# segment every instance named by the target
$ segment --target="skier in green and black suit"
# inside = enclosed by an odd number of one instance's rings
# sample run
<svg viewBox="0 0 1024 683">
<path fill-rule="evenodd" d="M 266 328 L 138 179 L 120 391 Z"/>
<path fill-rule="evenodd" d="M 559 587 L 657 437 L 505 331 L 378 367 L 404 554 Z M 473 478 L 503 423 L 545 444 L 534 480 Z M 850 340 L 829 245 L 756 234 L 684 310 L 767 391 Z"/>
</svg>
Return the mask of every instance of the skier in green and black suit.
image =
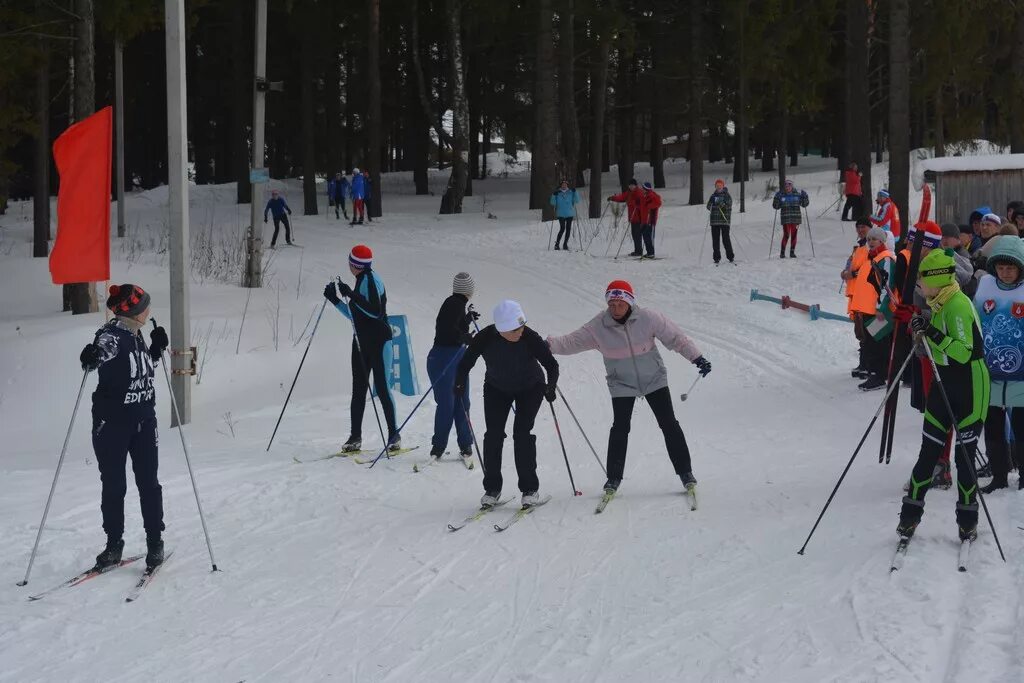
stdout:
<svg viewBox="0 0 1024 683">
<path fill-rule="evenodd" d="M 949 401 L 963 447 L 957 444 L 955 459 L 958 491 L 956 513 L 960 540 L 974 540 L 977 535 L 978 508 L 975 472 L 971 463 L 989 406 L 990 380 L 984 357 L 984 346 L 980 322 L 973 304 L 957 285 L 955 261 L 951 251 L 935 249 L 920 262 L 919 285 L 932 312 L 930 320 L 921 314 L 914 315 L 910 323 L 914 332 L 923 334 L 934 358 L 941 382 Z M 917 462 L 913 470 L 908 495 L 904 497 L 897 532 L 902 537 L 912 536 L 923 515 L 924 497 L 931 484 L 936 463 L 943 452 L 945 439 L 952 423 L 941 390 L 929 391 L 924 415 L 922 444 Z"/>
</svg>

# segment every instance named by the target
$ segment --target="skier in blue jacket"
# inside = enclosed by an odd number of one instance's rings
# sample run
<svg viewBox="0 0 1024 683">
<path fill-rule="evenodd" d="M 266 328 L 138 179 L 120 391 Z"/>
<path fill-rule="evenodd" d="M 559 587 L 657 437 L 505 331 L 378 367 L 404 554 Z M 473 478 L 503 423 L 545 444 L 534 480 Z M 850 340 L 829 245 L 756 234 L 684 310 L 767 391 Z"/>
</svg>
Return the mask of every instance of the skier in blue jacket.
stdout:
<svg viewBox="0 0 1024 683">
<path fill-rule="evenodd" d="M 264 223 L 266 223 L 268 213 L 272 214 L 274 225 L 274 231 L 271 242 L 271 248 L 275 248 L 279 232 L 281 222 L 284 223 L 286 235 L 286 244 L 292 245 L 290 226 L 288 215 L 293 213 L 276 189 L 271 191 L 271 199 L 267 202 L 264 213 Z"/>
<path fill-rule="evenodd" d="M 350 184 L 348 180 L 343 174 L 339 172 L 327 183 L 327 193 L 329 204 L 335 206 L 336 219 L 340 219 L 339 213 L 343 214 L 347 220 L 349 217 L 345 205 L 345 198 L 348 193 L 350 188 Z"/>
<path fill-rule="evenodd" d="M 350 188 L 350 195 L 353 201 L 353 212 L 351 225 L 360 224 L 364 223 L 365 207 L 365 191 L 366 189 L 364 176 L 361 173 L 359 168 L 353 168 L 352 177 Z"/>
<path fill-rule="evenodd" d="M 555 211 L 560 227 L 555 242 L 554 250 L 559 250 L 561 240 L 564 233 L 564 244 L 561 248 L 565 250 L 569 250 L 569 241 L 571 234 L 572 223 L 576 213 L 575 205 L 579 202 L 579 197 L 575 188 L 570 188 L 567 180 L 563 179 L 559 188 L 551 194 L 550 204 L 555 207 Z"/>
</svg>

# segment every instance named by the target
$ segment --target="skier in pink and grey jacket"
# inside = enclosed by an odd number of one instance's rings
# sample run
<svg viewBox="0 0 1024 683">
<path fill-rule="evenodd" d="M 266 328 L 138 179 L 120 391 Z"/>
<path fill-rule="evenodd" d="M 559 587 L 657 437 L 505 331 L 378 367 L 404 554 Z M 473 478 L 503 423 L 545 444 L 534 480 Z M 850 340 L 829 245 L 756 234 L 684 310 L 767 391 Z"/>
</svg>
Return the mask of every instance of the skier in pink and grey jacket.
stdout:
<svg viewBox="0 0 1024 683">
<path fill-rule="evenodd" d="M 615 280 L 607 286 L 605 296 L 608 308 L 574 332 L 558 337 L 548 337 L 547 341 L 554 355 L 567 355 L 598 349 L 604 358 L 613 406 L 613 422 L 609 436 L 606 491 L 614 492 L 620 484 L 623 474 L 633 407 L 637 397 L 646 398 L 663 433 L 669 457 L 677 474 L 688 491 L 697 484 L 692 472 L 690 455 L 683 432 L 674 414 L 666 369 L 655 342 L 657 338 L 668 348 L 684 356 L 695 365 L 703 377 L 711 371 L 711 363 L 704 358 L 691 339 L 677 326 L 660 313 L 638 307 L 631 284 L 623 280 Z"/>
</svg>

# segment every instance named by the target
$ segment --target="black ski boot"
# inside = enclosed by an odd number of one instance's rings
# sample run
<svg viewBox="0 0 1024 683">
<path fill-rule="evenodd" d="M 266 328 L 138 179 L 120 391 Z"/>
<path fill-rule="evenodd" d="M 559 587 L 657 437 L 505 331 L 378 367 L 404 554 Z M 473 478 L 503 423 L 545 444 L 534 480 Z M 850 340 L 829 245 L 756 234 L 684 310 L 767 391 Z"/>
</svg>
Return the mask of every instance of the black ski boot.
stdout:
<svg viewBox="0 0 1024 683">
<path fill-rule="evenodd" d="M 857 379 L 867 379 L 870 374 L 869 370 L 860 365 L 857 366 L 857 367 L 851 370 L 851 377 Z"/>
<path fill-rule="evenodd" d="M 103 568 L 115 565 L 121 562 L 124 546 L 124 542 L 121 538 L 115 539 L 108 538 L 105 549 L 96 558 L 96 568 Z"/>
<path fill-rule="evenodd" d="M 691 471 L 680 475 L 681 481 L 687 491 L 692 490 L 697 485 L 697 481 Z"/>
<path fill-rule="evenodd" d="M 780 255 L 779 257 L 780 259 L 784 259 L 785 257 L 785 252 L 784 248 L 780 251 Z"/>
<path fill-rule="evenodd" d="M 977 527 L 976 524 L 968 527 L 960 526 L 958 528 L 958 534 L 961 542 L 967 541 L 974 542 L 977 538 Z"/>
<path fill-rule="evenodd" d="M 916 521 L 907 519 L 906 521 L 902 516 L 896 530 L 898 535 L 902 538 L 911 538 L 913 535 L 919 523 L 919 520 Z"/>
<path fill-rule="evenodd" d="M 617 490 L 621 483 L 621 479 L 608 479 L 604 485 L 604 493 L 611 493 L 617 491 Z"/>
<path fill-rule="evenodd" d="M 468 446 L 460 449 L 460 456 L 464 459 L 473 457 L 474 453 L 472 446 Z"/>
<path fill-rule="evenodd" d="M 791 259 L 795 259 L 796 257 L 795 250 L 793 250 L 791 249 L 789 256 Z"/>
<path fill-rule="evenodd" d="M 350 436 L 349 438 L 342 447 L 341 452 L 346 453 L 353 453 L 361 450 L 361 437 L 355 436 Z"/>
<path fill-rule="evenodd" d="M 152 569 L 163 563 L 164 559 L 164 543 L 159 537 L 153 538 L 147 537 L 147 548 L 146 563 L 147 569 Z"/>
<path fill-rule="evenodd" d="M 401 450 L 401 439 L 400 434 L 396 433 L 390 435 L 388 440 L 387 447 L 388 452 L 392 454 L 396 453 Z"/>
<path fill-rule="evenodd" d="M 636 251 L 632 252 L 627 256 L 634 257 L 640 257 L 642 256 L 642 252 Z"/>
<path fill-rule="evenodd" d="M 866 380 L 858 385 L 859 390 L 866 392 L 881 389 L 886 387 L 886 381 L 878 374 L 873 373 L 869 375 Z"/>
<path fill-rule="evenodd" d="M 440 460 L 444 453 L 444 449 L 437 447 L 432 447 L 429 455 L 437 460 Z"/>
<path fill-rule="evenodd" d="M 560 250 L 560 246 L 557 242 L 554 246 L 554 250 Z"/>
<path fill-rule="evenodd" d="M 986 495 L 993 493 L 996 490 L 1008 488 L 1008 484 L 1007 475 L 1000 476 L 994 476 L 990 483 L 979 490 Z"/>
</svg>

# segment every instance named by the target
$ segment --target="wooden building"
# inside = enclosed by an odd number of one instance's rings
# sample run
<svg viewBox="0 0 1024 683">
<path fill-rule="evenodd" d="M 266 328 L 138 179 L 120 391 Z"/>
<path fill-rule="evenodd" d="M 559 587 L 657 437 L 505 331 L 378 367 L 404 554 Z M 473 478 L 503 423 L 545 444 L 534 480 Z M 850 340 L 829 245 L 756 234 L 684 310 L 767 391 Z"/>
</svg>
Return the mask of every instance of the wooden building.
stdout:
<svg viewBox="0 0 1024 683">
<path fill-rule="evenodd" d="M 971 212 L 981 206 L 988 206 L 999 216 L 1004 216 L 1007 203 L 1014 200 L 1024 200 L 1024 154 L 942 157 L 922 160 L 915 165 L 914 184 L 919 190 L 924 182 L 933 182 L 935 186 L 934 213 L 936 222 L 966 223 Z"/>
</svg>

